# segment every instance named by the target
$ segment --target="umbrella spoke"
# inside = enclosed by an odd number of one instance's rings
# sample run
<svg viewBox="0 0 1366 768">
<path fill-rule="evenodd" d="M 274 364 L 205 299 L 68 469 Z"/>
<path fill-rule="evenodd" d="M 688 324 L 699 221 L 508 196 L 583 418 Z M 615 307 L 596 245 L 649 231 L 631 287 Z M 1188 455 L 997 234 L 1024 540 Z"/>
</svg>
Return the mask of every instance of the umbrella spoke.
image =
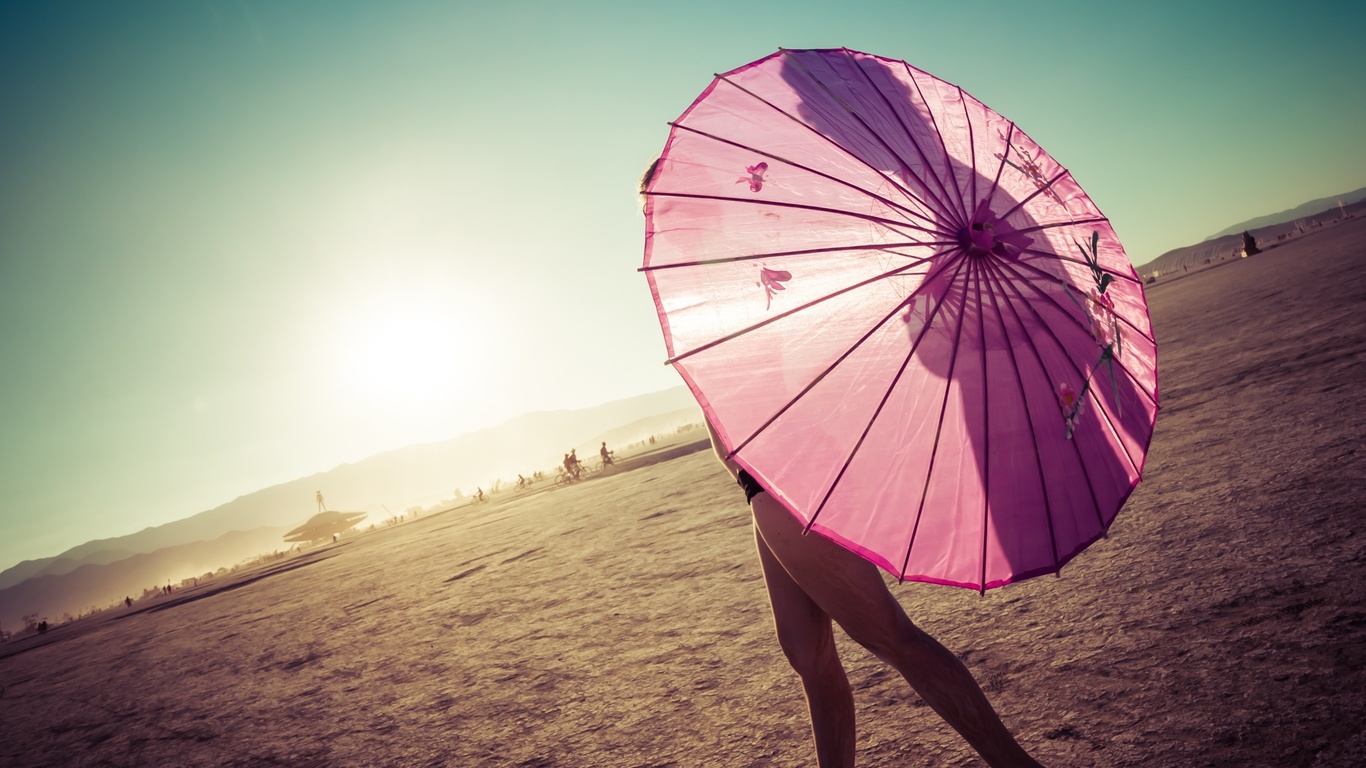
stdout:
<svg viewBox="0 0 1366 768">
<path fill-rule="evenodd" d="M 1087 219 L 1077 220 L 1072 220 L 1064 222 L 1053 222 L 1020 229 L 1015 232 L 1021 234 L 1064 227 L 1109 221 L 1105 218 L 1101 217 Z"/>
<path fill-rule="evenodd" d="M 683 267 L 706 266 L 727 263 L 783 257 L 829 253 L 865 251 L 879 251 L 907 258 L 922 258 L 892 250 L 901 247 L 920 247 L 957 245 L 957 241 L 912 241 L 892 243 L 874 243 L 846 246 L 837 246 L 761 253 L 744 256 L 729 257 L 665 264 L 655 264 L 638 268 L 638 272 L 650 272 Z"/>
<path fill-rule="evenodd" d="M 1016 298 L 1034 314 L 1036 320 L 1043 323 L 1037 312 L 1019 292 L 1017 287 L 1002 275 L 999 264 L 992 264 L 996 269 L 997 278 L 1000 282 L 1006 305 L 1022 330 L 1026 327 L 1014 303 L 1010 299 L 1006 287 L 1015 288 Z M 1082 471 L 1097 519 L 1102 531 L 1104 527 L 1103 517 L 1092 479 L 1079 446 L 1076 440 L 1067 440 L 1072 446 Z M 1051 382 L 1056 377 L 1051 374 L 1035 342 L 1032 334 L 1024 333 L 1024 337 L 1046 379 Z M 1079 368 L 1068 354 L 1065 345 L 1049 330 L 1049 336 L 1062 352 L 1065 359 L 1080 373 Z M 1036 441 L 1036 452 L 1039 445 Z M 1050 518 L 1050 533 L 1052 528 Z M 1098 406 L 1098 410 L 1105 411 Z"/>
<path fill-rule="evenodd" d="M 990 403 L 987 372 L 988 364 L 986 337 L 986 318 L 982 298 L 981 284 L 983 267 L 980 260 L 974 260 L 973 279 L 975 288 L 979 331 L 979 343 L 981 354 L 983 429 L 983 462 L 981 473 L 983 487 L 982 522 L 979 586 L 979 594 L 985 593 L 988 535 L 988 520 L 990 496 L 990 458 L 991 454 Z"/>
<path fill-rule="evenodd" d="M 931 224 L 937 224 L 938 220 L 922 212 L 895 202 L 860 186 L 789 159 L 766 151 L 724 138 L 675 122 L 669 125 L 715 141 L 739 148 L 808 172 L 864 194 L 892 208 Z M 913 201 L 929 208 L 921 201 L 912 197 Z M 917 228 L 927 232 L 937 232 L 938 230 Z M 911 223 L 908 216 L 907 224 Z"/>
<path fill-rule="evenodd" d="M 929 108 L 928 102 L 923 95 L 919 82 L 910 72 L 910 65 L 903 63 L 919 97 L 929 116 L 931 125 L 934 129 L 940 143 L 947 165 L 946 172 L 953 184 L 957 193 L 957 198 L 961 211 L 962 205 L 962 192 L 958 188 L 956 176 L 952 173 L 951 156 L 947 149 L 947 145 L 942 132 L 938 126 L 934 110 Z M 966 226 L 973 213 L 962 209 L 961 216 L 958 222 L 960 226 Z M 942 187 L 942 182 L 938 178 L 938 174 L 933 175 Z"/>
<path fill-rule="evenodd" d="M 975 215 L 977 203 L 977 171 L 975 137 L 972 122 L 967 103 L 967 98 L 961 87 L 955 86 L 963 108 L 965 124 L 968 128 L 968 136 L 969 156 L 971 160 L 971 173 L 970 177 L 971 187 L 970 197 L 966 200 L 965 216 Z"/>
<path fill-rule="evenodd" d="M 877 168 L 850 152 L 830 137 L 810 126 L 802 120 L 724 76 L 718 76 L 720 80 L 748 95 L 807 129 L 830 145 L 858 161 L 878 175 L 894 187 L 902 191 L 909 198 L 951 221 L 953 216 L 943 203 L 933 196 L 929 194 L 930 202 L 922 199 L 907 188 L 897 183 L 881 169 Z"/>
<path fill-rule="evenodd" d="M 900 125 L 905 136 L 909 139 L 919 155 L 924 166 L 931 171 L 931 176 L 939 187 L 944 196 L 945 206 L 954 197 L 945 187 L 942 180 L 933 169 L 929 160 L 914 133 L 910 131 L 887 95 L 873 80 L 846 48 L 844 53 L 852 65 L 879 96 Z M 822 87 L 857 119 L 904 165 L 909 166 L 897 151 L 892 149 L 882 137 L 872 130 L 861 117 L 852 110 L 827 87 L 821 82 Z M 959 215 L 954 222 L 960 227 L 964 226 L 968 220 L 967 212 L 961 210 L 961 191 L 958 195 L 960 206 Z M 933 124 L 933 111 L 928 109 L 928 105 L 925 101 L 921 93 L 921 103 L 925 103 Z M 917 93 L 919 93 L 919 87 L 913 75 L 910 75 L 908 67 L 907 72 L 911 77 L 912 83 L 916 83 Z M 945 158 L 949 157 L 945 147 Z M 942 147 L 944 140 L 940 137 Z M 937 125 L 935 129 L 938 134 Z"/>
<path fill-rule="evenodd" d="M 848 469 L 871 430 L 931 326 L 941 307 L 945 302 L 946 293 L 938 297 L 934 306 L 893 379 L 890 383 L 856 443 L 851 450 L 814 513 L 807 522 L 806 531 L 809 531 Z M 949 260 L 957 264 L 957 268 L 948 282 L 952 283 L 960 275 L 966 260 L 960 258 Z"/>
<path fill-rule="evenodd" d="M 927 257 L 901 266 L 866 279 L 773 316 L 748 327 L 736 331 L 675 356 L 665 361 L 666 364 L 674 364 L 686 358 L 759 329 L 797 313 L 844 294 L 887 278 L 900 275 L 922 265 L 934 257 Z"/>
<path fill-rule="evenodd" d="M 1038 185 L 1035 191 L 1023 199 L 1018 201 L 1015 205 L 1004 213 L 998 216 L 999 219 L 1004 219 L 1015 212 L 1041 194 L 1047 192 L 1051 193 L 1052 184 L 1070 173 L 1065 169 L 1052 179 L 1042 185 Z M 1087 222 L 1067 222 L 1070 224 Z M 1066 211 L 1066 205 L 1062 206 Z M 1033 231 L 1031 230 L 1019 230 L 1022 231 Z"/>
<path fill-rule="evenodd" d="M 1072 263 L 1090 268 L 1090 266 L 1085 260 L 1074 257 L 1066 256 L 1042 249 L 1030 248 L 1022 249 L 1022 254 L 1028 254 L 1045 257 Z M 1140 284 L 1143 282 L 1138 278 L 1124 273 L 1106 272 L 1116 278 L 1136 284 Z"/>
<path fill-rule="evenodd" d="M 667 192 L 647 192 L 647 197 L 661 197 L 709 200 L 749 205 L 770 206 L 811 211 L 855 218 L 881 225 L 905 238 L 913 236 L 898 228 L 908 226 L 921 230 L 906 222 L 902 222 L 857 212 L 827 207 L 753 198 L 741 198 L 706 194 Z M 921 229 L 932 234 L 948 235 L 949 233 Z"/>
<path fill-rule="evenodd" d="M 1013 121 L 1009 122 L 1007 131 L 1005 138 L 1006 145 L 999 157 L 1000 161 L 991 186 L 990 190 L 982 200 L 989 200 L 993 198 L 999 186 L 999 182 L 1004 169 L 1008 162 L 1007 158 L 1012 148 L 1011 139 L 1014 135 L 1015 125 Z M 973 204 L 974 213 L 980 204 L 980 201 L 974 199 Z"/>
<path fill-rule="evenodd" d="M 1045 282 L 1061 282 L 1060 278 L 1045 271 L 1031 264 L 1016 260 L 1016 263 L 1034 273 L 1041 280 Z M 1155 344 L 1155 340 L 1148 334 L 1139 329 L 1131 322 L 1117 313 L 1113 315 L 1139 336 L 1149 342 Z M 1030 277 L 1023 275 L 1019 275 L 1020 279 L 1029 281 Z M 1115 274 L 1107 271 L 1105 274 Z"/>
<path fill-rule="evenodd" d="M 964 288 L 959 308 L 958 324 L 952 335 L 953 342 L 949 357 L 949 364 L 945 379 L 944 395 L 942 400 L 924 483 L 915 515 L 900 572 L 900 578 L 904 579 L 923 513 L 937 457 L 939 443 L 942 435 L 947 406 L 957 360 L 957 356 L 967 304 L 967 292 Z"/>
<path fill-rule="evenodd" d="M 860 114 L 853 109 L 819 78 L 786 50 L 782 50 L 784 60 L 798 68 L 863 127 L 865 131 L 896 159 L 903 166 L 908 166 L 904 159 L 882 136 L 872 129 Z M 957 219 L 948 201 L 948 195 L 937 175 L 933 177 L 946 197 L 940 199 L 927 185 L 925 193 L 938 204 L 940 212 L 958 226 L 962 226 L 962 221 Z M 855 61 L 855 68 L 865 75 Z M 841 146 L 851 156 L 857 155 Z M 874 86 L 874 90 L 881 91 Z"/>
<path fill-rule="evenodd" d="M 726 456 L 733 456 L 755 439 L 793 406 L 879 330 L 902 309 L 912 303 L 920 294 L 924 288 L 934 282 L 948 266 L 941 266 L 939 272 L 928 275 L 904 300 L 897 305 L 849 348 L 823 370 L 810 382 L 775 413 L 746 438 L 738 443 Z M 945 259 L 944 265 L 957 261 L 953 259 Z"/>
<path fill-rule="evenodd" d="M 1067 352 L 1067 348 L 1057 336 L 1050 325 L 1046 323 L 1031 302 L 1020 292 L 1020 282 L 1005 280 L 1005 284 L 1016 293 L 1017 298 L 1028 309 L 1058 347 L 1063 351 L 1064 355 L 1083 382 L 1087 381 L 1096 369 L 1085 372 Z M 1118 429 L 1100 398 L 1092 390 L 1092 396 L 1096 403 L 1097 411 L 1104 415 L 1106 423 L 1124 453 L 1135 473 L 1139 473 L 1140 468 L 1129 453 L 1126 442 L 1119 437 Z M 1120 367 L 1138 391 L 1146 393 L 1126 368 L 1121 363 Z M 1029 281 L 1021 281 L 1051 301 L 1053 300 Z M 997 263 L 997 268 L 1003 268 L 1007 265 Z M 1009 273 L 1018 277 L 1015 272 Z M 1120 405 L 1116 398 L 1116 406 Z"/>
<path fill-rule="evenodd" d="M 1063 305 L 1050 295 L 1038 287 L 1035 280 L 1003 264 L 1002 268 L 1009 270 L 1011 275 L 1016 278 L 1018 282 L 1027 285 L 1041 297 L 1068 316 L 1078 328 L 1085 330 L 1087 334 L 1091 334 L 1090 328 L 1081 322 Z M 1155 396 L 1139 385 L 1137 379 L 1122 360 L 1113 360 L 1134 382 L 1138 390 L 1144 394 L 1150 402 L 1156 405 L 1157 401 Z M 1020 265 L 1026 267 L 1040 275 L 1042 280 L 1047 283 L 1062 283 L 1057 277 L 1029 265 Z M 1151 338 L 1137 329 L 1129 322 L 1115 313 L 1113 316 L 1119 319 L 1150 343 L 1155 343 Z"/>
<path fill-rule="evenodd" d="M 1054 574 L 1060 569 L 1058 547 L 1053 521 L 1052 501 L 1048 489 L 1037 430 L 1034 421 L 1033 411 L 1029 408 L 1028 397 L 1028 390 L 1025 386 L 1005 319 L 1000 306 L 1000 301 L 1009 302 L 1002 286 L 1000 300 L 997 299 L 998 276 L 988 270 L 988 292 L 1006 343 L 1006 350 L 1020 395 L 1030 435 L 1030 442 L 1033 447 L 1037 476 L 1042 493 L 1044 504 L 1044 518 L 1049 536 L 1050 548 L 1054 562 Z M 1028 333 L 1016 314 L 1016 325 L 1019 329 L 1019 334 L 1027 344 L 1034 346 Z M 1036 357 L 1039 353 L 1034 349 Z"/>
</svg>

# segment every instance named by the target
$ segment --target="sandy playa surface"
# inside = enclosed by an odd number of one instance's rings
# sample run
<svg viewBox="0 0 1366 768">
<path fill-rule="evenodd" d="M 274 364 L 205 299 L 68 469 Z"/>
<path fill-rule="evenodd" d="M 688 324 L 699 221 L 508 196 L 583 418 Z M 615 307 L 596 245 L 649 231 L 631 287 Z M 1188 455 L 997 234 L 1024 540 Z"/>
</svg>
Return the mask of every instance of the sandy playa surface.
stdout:
<svg viewBox="0 0 1366 768">
<path fill-rule="evenodd" d="M 795 766 L 812 764 L 802 692 L 775 644 L 743 497 L 706 451 L 561 489 L 454 511 L 364 535 L 0 647 L 0 764 L 21 766 Z M 1366 537 L 1360 532 L 1366 479 L 1362 436 L 1366 431 L 1366 219 L 1337 225 L 1261 255 L 1149 288 L 1159 342 L 1163 408 L 1143 483 L 1110 532 L 1062 573 L 987 593 L 911 584 L 894 587 L 911 616 L 963 657 L 1023 743 L 1051 766 L 1357 766 L 1366 764 Z M 962 766 L 982 764 L 888 668 L 840 636 L 859 710 L 862 766 Z"/>
</svg>

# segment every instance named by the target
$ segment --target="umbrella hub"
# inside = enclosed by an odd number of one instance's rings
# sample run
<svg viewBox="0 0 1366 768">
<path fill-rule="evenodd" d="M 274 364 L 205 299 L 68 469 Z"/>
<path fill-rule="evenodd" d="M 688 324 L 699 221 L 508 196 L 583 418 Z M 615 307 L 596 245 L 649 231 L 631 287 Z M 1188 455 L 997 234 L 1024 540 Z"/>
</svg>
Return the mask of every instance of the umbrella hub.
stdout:
<svg viewBox="0 0 1366 768">
<path fill-rule="evenodd" d="M 976 258 L 985 258 L 993 254 L 1004 255 L 1004 249 L 1002 245 L 997 239 L 990 223 L 974 222 L 960 229 L 958 233 L 958 244 L 969 257 Z"/>
<path fill-rule="evenodd" d="M 993 256 L 1010 259 L 1017 258 L 1020 251 L 1031 246 L 1030 239 L 1018 232 L 1007 222 L 986 211 L 984 215 L 977 218 L 960 229 L 957 235 L 958 244 L 967 256 L 978 259 Z"/>
</svg>

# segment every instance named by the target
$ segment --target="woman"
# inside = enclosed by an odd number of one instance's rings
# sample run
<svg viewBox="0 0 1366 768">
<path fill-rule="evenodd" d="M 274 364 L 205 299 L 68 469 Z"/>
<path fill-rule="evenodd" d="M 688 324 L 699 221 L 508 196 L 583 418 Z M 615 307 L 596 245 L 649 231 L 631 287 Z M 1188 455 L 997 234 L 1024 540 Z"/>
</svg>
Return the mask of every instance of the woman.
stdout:
<svg viewBox="0 0 1366 768">
<path fill-rule="evenodd" d="M 851 688 L 835 647 L 832 624 L 837 622 L 853 640 L 896 669 L 923 700 L 960 733 L 991 766 L 1041 768 L 1010 735 L 969 671 L 955 655 L 911 622 L 872 564 L 818 534 L 806 535 L 800 522 L 729 457 L 714 428 L 708 423 L 712 444 L 719 459 L 744 490 L 752 510 L 757 548 L 772 608 L 779 644 L 803 683 L 820 768 L 843 768 L 855 764 L 855 713 Z M 661 161 L 656 158 L 639 182 L 642 196 Z"/>
<path fill-rule="evenodd" d="M 955 728 L 991 766 L 1041 766 L 1019 746 L 997 715 L 969 671 L 955 655 L 911 622 L 873 565 L 820 535 L 806 535 L 800 522 L 733 461 L 728 459 L 719 437 L 709 424 L 713 447 L 723 464 L 745 491 L 752 509 L 758 550 L 781 649 L 801 679 L 811 718 L 819 765 L 823 768 L 855 765 L 855 712 L 851 689 L 834 643 L 832 621 L 839 624 L 849 637 L 895 668 L 928 705 Z"/>
</svg>

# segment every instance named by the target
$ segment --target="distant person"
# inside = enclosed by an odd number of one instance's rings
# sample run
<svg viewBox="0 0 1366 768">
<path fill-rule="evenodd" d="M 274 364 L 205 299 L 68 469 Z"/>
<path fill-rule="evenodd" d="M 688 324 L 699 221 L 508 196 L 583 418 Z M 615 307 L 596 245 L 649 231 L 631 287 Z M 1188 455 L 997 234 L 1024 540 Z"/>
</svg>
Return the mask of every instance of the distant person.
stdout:
<svg viewBox="0 0 1366 768">
<path fill-rule="evenodd" d="M 317 507 L 317 511 L 321 513 L 326 511 L 326 509 L 323 496 L 320 490 L 315 493 Z"/>
<path fill-rule="evenodd" d="M 566 469 L 575 480 L 579 480 L 581 469 L 580 462 L 576 454 L 576 449 L 571 449 L 571 452 L 566 456 L 565 465 Z"/>
<path fill-rule="evenodd" d="M 476 500 L 481 503 L 485 501 L 485 495 L 481 487 L 477 487 L 477 491 L 475 495 Z"/>
<path fill-rule="evenodd" d="M 131 607 L 133 601 L 132 600 L 130 596 L 126 596 L 124 602 L 126 607 Z"/>
<path fill-rule="evenodd" d="M 613 452 L 609 451 L 604 441 L 603 441 L 600 448 L 600 455 L 602 462 L 604 468 L 613 464 Z"/>
</svg>

